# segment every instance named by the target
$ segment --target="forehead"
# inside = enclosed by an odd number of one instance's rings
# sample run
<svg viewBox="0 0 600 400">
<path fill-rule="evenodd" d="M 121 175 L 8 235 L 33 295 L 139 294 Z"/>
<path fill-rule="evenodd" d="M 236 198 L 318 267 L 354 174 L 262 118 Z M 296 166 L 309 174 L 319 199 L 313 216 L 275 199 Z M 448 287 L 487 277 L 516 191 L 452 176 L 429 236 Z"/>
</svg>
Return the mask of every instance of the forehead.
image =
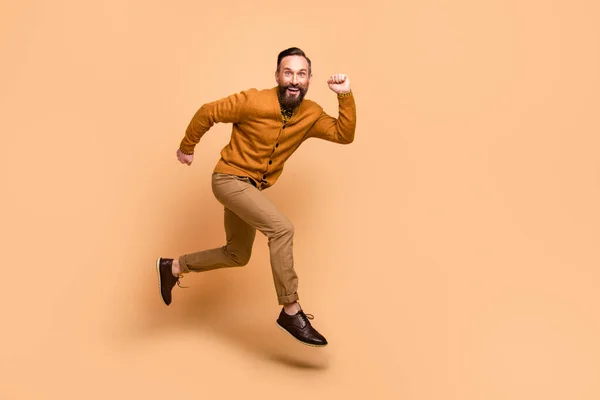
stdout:
<svg viewBox="0 0 600 400">
<path fill-rule="evenodd" d="M 285 57 L 281 60 L 280 67 L 281 70 L 285 69 L 289 69 L 293 71 L 308 70 L 308 62 L 304 57 L 295 55 L 293 56 L 289 56 Z"/>
</svg>

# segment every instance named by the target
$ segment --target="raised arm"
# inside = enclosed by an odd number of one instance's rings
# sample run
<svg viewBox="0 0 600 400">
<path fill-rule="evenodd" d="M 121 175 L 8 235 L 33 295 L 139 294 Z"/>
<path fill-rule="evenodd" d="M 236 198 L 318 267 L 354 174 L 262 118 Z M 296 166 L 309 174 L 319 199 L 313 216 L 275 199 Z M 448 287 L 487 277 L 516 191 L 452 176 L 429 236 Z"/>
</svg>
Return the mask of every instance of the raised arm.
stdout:
<svg viewBox="0 0 600 400">
<path fill-rule="evenodd" d="M 350 81 L 347 75 L 343 74 L 337 74 L 330 77 L 327 82 L 331 90 L 338 94 L 339 112 L 338 118 L 331 117 L 323 111 L 318 119 L 308 133 L 308 137 L 314 137 L 341 144 L 348 144 L 353 142 L 355 133 L 356 123 L 356 108 L 353 94 L 350 88 Z"/>
</svg>

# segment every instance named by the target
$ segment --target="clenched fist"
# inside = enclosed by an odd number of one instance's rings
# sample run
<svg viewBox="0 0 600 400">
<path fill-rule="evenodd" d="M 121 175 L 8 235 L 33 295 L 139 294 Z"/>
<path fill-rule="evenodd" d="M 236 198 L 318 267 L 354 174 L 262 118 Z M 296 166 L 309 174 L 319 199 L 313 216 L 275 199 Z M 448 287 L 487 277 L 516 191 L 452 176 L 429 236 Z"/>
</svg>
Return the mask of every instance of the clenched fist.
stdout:
<svg viewBox="0 0 600 400">
<path fill-rule="evenodd" d="M 182 164 L 186 164 L 189 166 L 193 162 L 193 158 L 194 158 L 193 154 L 189 155 L 185 154 L 179 149 L 177 151 L 177 158 Z"/>
<path fill-rule="evenodd" d="M 338 94 L 343 93 L 350 92 L 350 80 L 347 75 L 343 74 L 334 74 L 329 78 L 327 82 L 330 89 Z"/>
</svg>

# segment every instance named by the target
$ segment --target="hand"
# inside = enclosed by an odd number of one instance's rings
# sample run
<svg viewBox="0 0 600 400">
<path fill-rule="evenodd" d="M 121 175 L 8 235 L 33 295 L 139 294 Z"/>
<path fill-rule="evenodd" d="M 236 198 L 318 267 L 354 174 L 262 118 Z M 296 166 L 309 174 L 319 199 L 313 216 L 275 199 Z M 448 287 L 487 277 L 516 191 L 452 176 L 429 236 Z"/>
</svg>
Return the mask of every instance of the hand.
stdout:
<svg viewBox="0 0 600 400">
<path fill-rule="evenodd" d="M 194 156 L 192 155 L 194 154 L 189 155 L 185 154 L 179 149 L 177 151 L 177 159 L 183 164 L 187 164 L 188 166 L 192 164 Z"/>
<path fill-rule="evenodd" d="M 337 93 L 343 93 L 350 92 L 350 80 L 347 75 L 343 74 L 335 74 L 330 77 L 327 82 L 331 90 Z"/>
</svg>

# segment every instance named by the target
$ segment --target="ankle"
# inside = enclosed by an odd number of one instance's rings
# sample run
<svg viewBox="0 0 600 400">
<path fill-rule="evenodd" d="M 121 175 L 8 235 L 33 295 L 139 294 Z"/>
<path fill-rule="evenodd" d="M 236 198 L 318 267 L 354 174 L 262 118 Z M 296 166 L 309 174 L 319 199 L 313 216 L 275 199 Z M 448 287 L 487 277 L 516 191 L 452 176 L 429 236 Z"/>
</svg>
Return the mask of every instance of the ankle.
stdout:
<svg viewBox="0 0 600 400">
<path fill-rule="evenodd" d="M 181 273 L 181 269 L 178 260 L 173 260 L 172 265 L 172 272 L 173 276 L 178 277 Z"/>
<path fill-rule="evenodd" d="M 290 315 L 294 315 L 298 313 L 301 309 L 298 303 L 296 302 L 291 302 L 293 303 L 288 303 L 283 305 L 284 311 L 286 314 Z"/>
</svg>

